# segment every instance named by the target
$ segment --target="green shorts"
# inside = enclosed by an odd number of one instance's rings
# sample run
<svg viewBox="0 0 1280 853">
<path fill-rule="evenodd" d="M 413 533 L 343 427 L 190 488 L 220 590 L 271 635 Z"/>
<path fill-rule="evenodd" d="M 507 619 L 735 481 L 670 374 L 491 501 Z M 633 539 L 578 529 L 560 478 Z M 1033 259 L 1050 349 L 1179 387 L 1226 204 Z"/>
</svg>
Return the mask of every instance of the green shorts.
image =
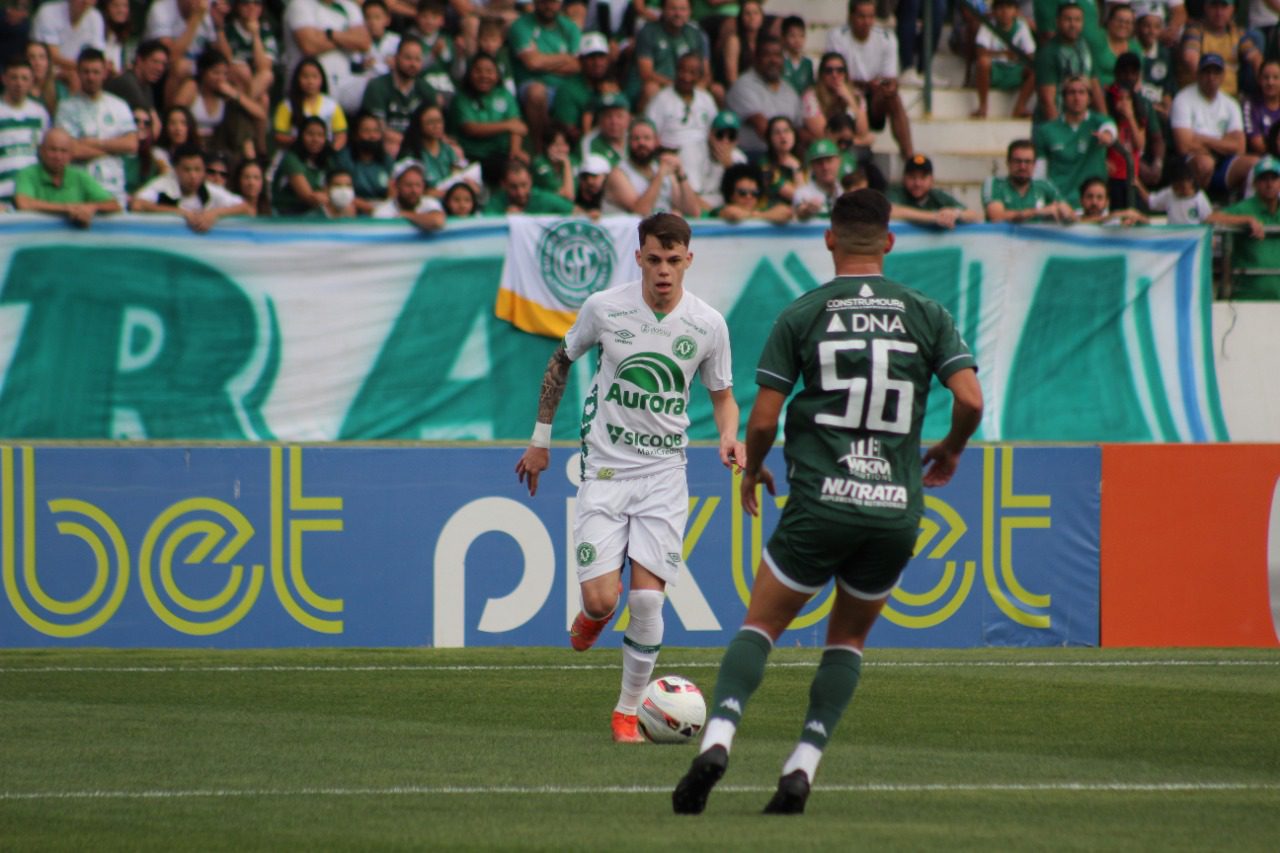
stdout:
<svg viewBox="0 0 1280 853">
<path fill-rule="evenodd" d="M 913 554 L 918 534 L 918 526 L 887 528 L 836 522 L 808 511 L 801 503 L 793 500 L 788 502 L 765 550 L 764 559 L 777 578 L 786 586 L 799 592 L 816 593 L 833 577 L 846 592 L 858 598 L 877 600 L 889 594 Z"/>
<path fill-rule="evenodd" d="M 991 70 L 991 87 L 1003 91 L 1016 90 L 1020 88 L 1024 78 L 1024 66 L 1020 63 L 993 63 Z"/>
</svg>

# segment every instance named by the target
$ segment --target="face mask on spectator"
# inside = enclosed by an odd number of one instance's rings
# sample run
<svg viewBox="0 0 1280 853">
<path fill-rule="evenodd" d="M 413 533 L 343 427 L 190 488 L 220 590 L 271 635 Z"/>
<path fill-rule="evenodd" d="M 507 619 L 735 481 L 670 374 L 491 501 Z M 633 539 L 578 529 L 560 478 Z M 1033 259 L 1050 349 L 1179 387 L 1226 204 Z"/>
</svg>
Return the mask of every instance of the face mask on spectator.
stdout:
<svg viewBox="0 0 1280 853">
<path fill-rule="evenodd" d="M 355 191 L 353 187 L 339 186 L 333 187 L 330 191 L 330 200 L 334 208 L 338 209 L 342 209 L 347 207 L 353 203 L 355 199 Z"/>
</svg>

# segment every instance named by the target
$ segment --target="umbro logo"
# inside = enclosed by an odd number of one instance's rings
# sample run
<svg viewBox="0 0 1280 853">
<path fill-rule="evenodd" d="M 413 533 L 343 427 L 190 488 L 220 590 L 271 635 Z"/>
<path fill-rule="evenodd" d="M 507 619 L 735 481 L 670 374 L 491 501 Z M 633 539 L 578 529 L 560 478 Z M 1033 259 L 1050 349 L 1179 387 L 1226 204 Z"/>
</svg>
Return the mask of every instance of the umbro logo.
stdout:
<svg viewBox="0 0 1280 853">
<path fill-rule="evenodd" d="M 610 436 L 611 442 L 616 444 L 619 439 L 625 431 L 623 427 L 607 424 L 607 428 Z"/>
<path fill-rule="evenodd" d="M 829 736 L 822 722 L 818 720 L 810 720 L 805 726 L 805 730 L 814 732 L 825 738 Z"/>
<path fill-rule="evenodd" d="M 614 331 L 615 336 L 618 340 L 625 341 L 635 337 L 635 334 L 625 329 Z"/>
<path fill-rule="evenodd" d="M 742 708 L 739 702 L 734 697 L 729 697 L 722 701 L 718 707 L 729 710 L 741 716 Z"/>
<path fill-rule="evenodd" d="M 869 284 L 864 283 L 860 291 L 859 292 L 859 296 L 864 298 L 868 297 L 872 297 L 875 295 L 873 290 L 870 288 Z"/>
</svg>

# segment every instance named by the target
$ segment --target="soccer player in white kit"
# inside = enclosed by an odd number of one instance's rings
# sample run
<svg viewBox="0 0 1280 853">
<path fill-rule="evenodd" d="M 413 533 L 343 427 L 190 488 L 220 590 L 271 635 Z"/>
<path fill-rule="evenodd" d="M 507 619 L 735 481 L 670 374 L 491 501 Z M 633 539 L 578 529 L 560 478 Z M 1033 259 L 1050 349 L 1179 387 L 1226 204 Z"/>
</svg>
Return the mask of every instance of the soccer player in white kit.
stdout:
<svg viewBox="0 0 1280 853">
<path fill-rule="evenodd" d="M 741 466 L 746 451 L 738 438 L 739 410 L 732 393 L 731 359 L 727 325 L 719 312 L 683 288 L 684 275 L 692 261 L 690 227 L 681 217 L 659 212 L 639 224 L 641 280 L 592 294 L 584 303 L 575 322 L 547 364 L 539 400 L 538 419 L 531 442 L 515 468 L 534 496 L 540 474 L 548 467 L 551 424 L 564 392 L 571 361 L 598 349 L 600 363 L 582 412 L 581 480 L 574 526 L 575 551 L 583 605 L 570 630 L 570 645 L 579 652 L 590 648 L 613 616 L 621 594 L 623 559 L 630 558 L 629 623 L 624 635 L 622 685 L 611 723 L 615 742 L 641 743 L 636 714 L 642 693 L 651 677 L 661 644 L 666 583 L 675 582 L 683 560 L 683 537 L 688 508 L 686 461 L 689 389 L 696 373 L 710 393 L 719 440 L 719 456 L 725 467 Z"/>
</svg>

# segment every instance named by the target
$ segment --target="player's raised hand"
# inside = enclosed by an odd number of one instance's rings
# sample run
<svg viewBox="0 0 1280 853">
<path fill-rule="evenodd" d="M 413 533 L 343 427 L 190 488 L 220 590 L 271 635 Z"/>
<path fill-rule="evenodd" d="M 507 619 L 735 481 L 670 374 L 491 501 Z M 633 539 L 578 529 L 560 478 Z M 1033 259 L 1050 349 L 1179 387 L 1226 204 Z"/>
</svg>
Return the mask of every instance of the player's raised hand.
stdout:
<svg viewBox="0 0 1280 853">
<path fill-rule="evenodd" d="M 519 482 L 527 482 L 530 496 L 536 495 L 539 476 L 549 465 L 549 449 L 531 446 L 526 449 L 515 468 Z"/>
</svg>

